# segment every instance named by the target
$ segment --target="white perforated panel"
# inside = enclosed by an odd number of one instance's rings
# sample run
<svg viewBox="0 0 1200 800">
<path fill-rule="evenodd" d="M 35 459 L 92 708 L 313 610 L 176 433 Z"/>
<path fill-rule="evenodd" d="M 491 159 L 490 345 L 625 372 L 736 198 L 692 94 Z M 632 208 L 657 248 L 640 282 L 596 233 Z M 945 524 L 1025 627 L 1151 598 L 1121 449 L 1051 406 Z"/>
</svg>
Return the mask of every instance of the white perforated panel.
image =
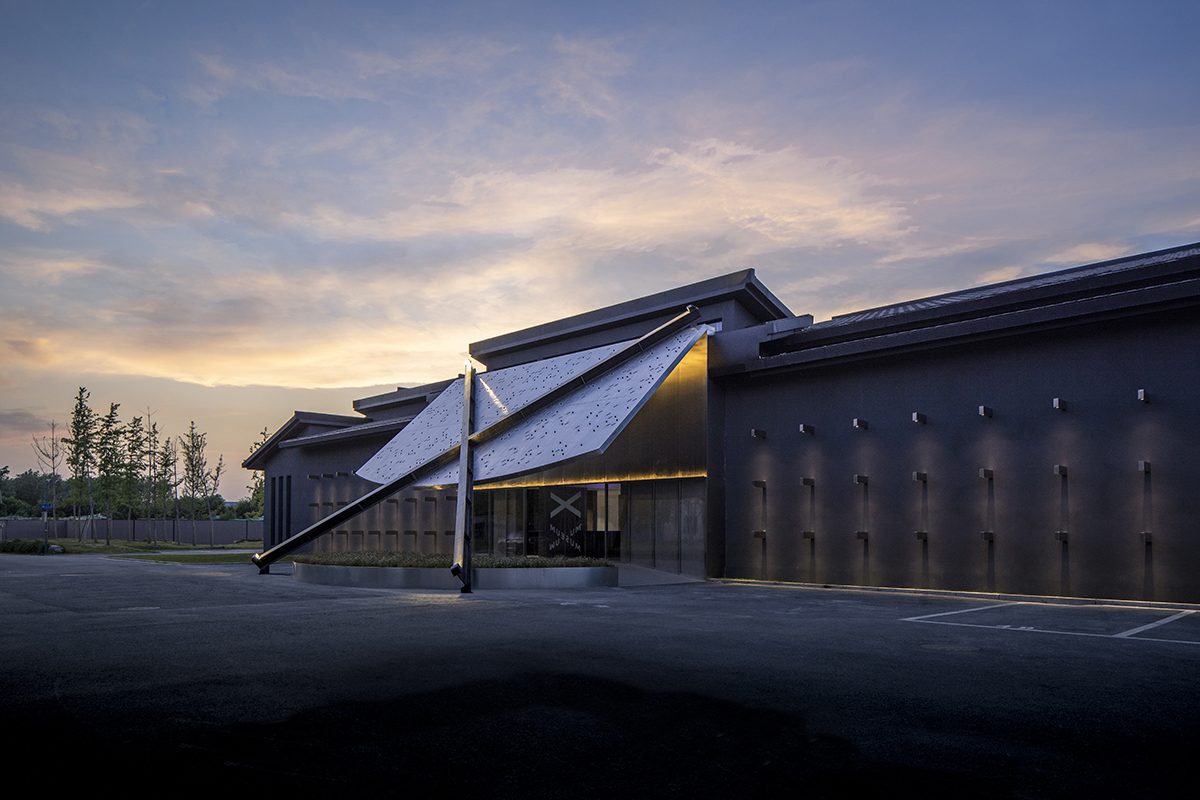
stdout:
<svg viewBox="0 0 1200 800">
<path fill-rule="evenodd" d="M 475 432 L 483 430 L 579 375 L 632 343 L 622 342 L 499 370 L 476 374 L 475 398 Z M 387 483 L 412 471 L 433 457 L 457 445 L 461 434 L 463 385 L 461 378 L 452 383 L 386 445 L 356 472 L 359 476 L 377 483 Z"/>
<path fill-rule="evenodd" d="M 477 481 L 485 481 L 537 470 L 574 458 L 604 451 L 705 331 L 699 328 L 687 328 L 634 357 L 587 385 L 548 406 L 495 439 L 485 442 L 475 450 L 474 476 Z M 422 478 L 419 485 L 448 485 L 458 482 L 458 466 L 456 462 Z"/>
</svg>

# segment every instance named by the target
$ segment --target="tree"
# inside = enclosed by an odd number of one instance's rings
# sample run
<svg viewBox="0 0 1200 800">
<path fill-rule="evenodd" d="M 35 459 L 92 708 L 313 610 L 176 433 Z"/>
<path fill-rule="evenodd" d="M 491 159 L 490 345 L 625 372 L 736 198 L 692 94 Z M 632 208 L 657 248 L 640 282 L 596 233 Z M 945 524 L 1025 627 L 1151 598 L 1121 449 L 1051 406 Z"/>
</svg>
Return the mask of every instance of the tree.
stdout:
<svg viewBox="0 0 1200 800">
<path fill-rule="evenodd" d="M 69 438 L 64 438 L 62 443 L 66 449 L 66 459 L 71 475 L 69 490 L 74 515 L 78 516 L 80 503 L 86 499 L 89 510 L 89 525 L 95 518 L 95 496 L 93 486 L 93 478 L 96 465 L 96 441 L 97 415 L 88 402 L 90 394 L 86 388 L 81 386 L 78 390 L 69 427 Z M 82 526 L 78 531 L 80 542 L 83 537 Z M 94 538 L 94 527 L 91 534 Z"/>
<path fill-rule="evenodd" d="M 48 473 L 49 498 L 53 520 L 57 518 L 59 472 L 63 461 L 63 445 L 57 434 L 57 424 L 54 419 L 49 423 L 50 435 L 32 439 L 32 444 L 39 467 L 43 473 Z"/>
<path fill-rule="evenodd" d="M 178 437 L 184 472 L 182 481 L 183 495 L 188 502 L 189 515 L 192 521 L 192 544 L 195 545 L 195 522 L 199 511 L 198 504 L 206 495 L 206 490 L 209 477 L 205 453 L 206 443 L 206 434 L 197 431 L 194 420 L 190 422 L 187 437 Z"/>
<path fill-rule="evenodd" d="M 125 461 L 122 443 L 122 429 L 119 417 L 119 403 L 111 403 L 109 412 L 99 419 L 96 438 L 98 484 L 100 500 L 106 516 L 106 544 L 111 544 L 112 519 L 116 505 L 119 500 Z"/>
<path fill-rule="evenodd" d="M 150 542 L 153 543 L 157 538 L 158 506 L 156 502 L 157 494 L 157 484 L 159 479 L 157 458 L 159 445 L 159 433 L 157 424 L 151 421 L 151 412 L 148 408 L 146 418 L 148 424 L 144 450 L 146 483 L 144 496 L 146 515 L 150 520 Z"/>
<path fill-rule="evenodd" d="M 131 419 L 122 429 L 122 442 L 123 454 L 121 492 L 121 501 L 127 507 L 126 515 L 131 527 L 131 537 L 135 509 L 138 517 L 143 516 L 142 490 L 143 486 L 143 466 L 145 457 L 146 435 L 143 418 L 139 416 Z"/>
<path fill-rule="evenodd" d="M 175 438 L 168 436 L 163 441 L 156 458 L 156 469 L 159 479 L 156 484 L 155 506 L 162 510 L 165 516 L 169 512 L 174 520 L 172 540 L 177 542 L 179 515 L 178 489 L 180 484 L 178 473 L 179 453 Z"/>
<path fill-rule="evenodd" d="M 264 512 L 265 492 L 265 480 L 263 471 L 257 470 L 252 473 L 252 482 L 245 487 L 249 493 L 248 498 L 252 506 L 246 516 L 262 517 Z M 264 427 L 260 434 L 260 438 L 251 444 L 249 454 L 252 455 L 265 444 L 269 437 L 268 429 Z"/>
<path fill-rule="evenodd" d="M 215 526 L 213 512 L 213 498 L 220 499 L 219 488 L 220 480 L 224 470 L 223 455 L 219 454 L 217 465 L 211 472 L 207 473 L 206 482 L 206 491 L 205 501 L 210 523 L 210 547 L 215 544 Z"/>
</svg>

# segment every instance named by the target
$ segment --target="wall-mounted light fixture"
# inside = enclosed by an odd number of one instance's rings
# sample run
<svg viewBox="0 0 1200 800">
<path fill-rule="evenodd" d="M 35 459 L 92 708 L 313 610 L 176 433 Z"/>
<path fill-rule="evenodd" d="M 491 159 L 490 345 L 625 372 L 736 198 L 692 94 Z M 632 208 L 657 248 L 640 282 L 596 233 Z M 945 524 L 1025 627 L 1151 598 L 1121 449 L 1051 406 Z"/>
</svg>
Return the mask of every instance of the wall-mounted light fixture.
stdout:
<svg viewBox="0 0 1200 800">
<path fill-rule="evenodd" d="M 1137 463 L 1137 471 L 1143 473 L 1151 473 L 1151 462 L 1144 460 L 1139 460 Z"/>
<path fill-rule="evenodd" d="M 799 432 L 802 434 L 815 435 L 815 426 L 808 424 L 803 424 L 803 423 L 799 425 Z"/>
<path fill-rule="evenodd" d="M 801 532 L 803 537 L 801 538 L 811 540 L 815 539 L 815 531 L 809 530 L 805 530 Z"/>
<path fill-rule="evenodd" d="M 1054 535 L 1056 540 L 1062 542 L 1068 541 L 1068 530 L 1056 530 Z"/>
<path fill-rule="evenodd" d="M 1065 400 L 1059 397 L 1054 397 L 1052 401 L 1052 405 L 1053 409 L 1061 411 L 1067 411 L 1067 405 Z"/>
<path fill-rule="evenodd" d="M 985 405 L 978 406 L 978 415 L 985 418 L 991 418 L 993 415 L 993 411 L 991 407 Z"/>
<path fill-rule="evenodd" d="M 811 487 L 815 485 L 815 479 L 812 477 L 802 477 L 801 480 L 802 485 Z"/>
<path fill-rule="evenodd" d="M 868 482 L 868 476 L 864 474 L 853 474 L 853 483 L 857 485 L 866 485 Z"/>
<path fill-rule="evenodd" d="M 765 480 L 753 480 L 752 485 L 757 488 L 765 490 L 767 485 Z"/>
<path fill-rule="evenodd" d="M 980 468 L 978 472 L 980 478 L 986 480 L 990 480 L 994 478 L 994 470 L 991 468 Z"/>
<path fill-rule="evenodd" d="M 915 471 L 912 474 L 912 480 L 918 482 L 923 483 L 927 482 L 927 472 Z"/>
<path fill-rule="evenodd" d="M 867 540 L 869 537 L 869 532 L 864 530 L 856 531 L 856 538 L 860 540 Z"/>
<path fill-rule="evenodd" d="M 761 439 L 765 440 L 767 437 L 766 431 L 762 429 L 755 428 L 751 428 L 750 434 L 752 438 Z"/>
<path fill-rule="evenodd" d="M 985 541 L 994 541 L 994 531 L 986 530 L 981 532 L 981 538 Z"/>
<path fill-rule="evenodd" d="M 1143 388 L 1139 388 L 1137 391 L 1137 398 L 1140 402 L 1147 403 L 1149 402 L 1149 397 L 1147 391 Z"/>
<path fill-rule="evenodd" d="M 1053 468 L 1053 474 L 1057 476 L 1065 477 L 1068 473 L 1068 469 L 1067 465 L 1063 464 L 1055 464 Z"/>
<path fill-rule="evenodd" d="M 919 530 L 915 532 L 915 536 L 917 540 L 922 541 L 928 541 L 928 531 Z"/>
<path fill-rule="evenodd" d="M 918 424 L 926 424 L 927 420 L 927 416 L 924 413 L 913 411 L 911 417 L 912 422 Z"/>
<path fill-rule="evenodd" d="M 852 427 L 859 430 L 865 430 L 868 428 L 868 424 L 866 420 L 861 418 L 853 418 L 852 423 Z"/>
<path fill-rule="evenodd" d="M 752 530 L 753 538 L 758 539 L 764 539 L 765 541 L 766 535 L 766 530 Z"/>
</svg>

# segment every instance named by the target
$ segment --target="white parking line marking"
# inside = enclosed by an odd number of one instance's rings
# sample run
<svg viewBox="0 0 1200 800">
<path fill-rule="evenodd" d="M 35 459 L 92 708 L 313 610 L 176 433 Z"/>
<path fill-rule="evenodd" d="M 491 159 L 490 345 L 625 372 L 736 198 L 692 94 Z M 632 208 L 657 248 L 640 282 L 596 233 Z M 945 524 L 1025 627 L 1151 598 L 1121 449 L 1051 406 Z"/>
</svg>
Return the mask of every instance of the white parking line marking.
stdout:
<svg viewBox="0 0 1200 800">
<path fill-rule="evenodd" d="M 978 611 L 1015 605 L 1020 605 L 1014 601 L 983 606 L 938 613 L 901 619 L 901 621 L 920 621 L 938 617 L 968 613 Z M 987 628 L 992 626 L 983 626 Z"/>
<path fill-rule="evenodd" d="M 1140 626 L 1134 628 L 1120 633 L 1114 634 L 1114 638 L 1127 638 L 1137 634 L 1166 624 L 1194 613 L 1192 610 L 1186 610 L 1157 621 Z"/>
<path fill-rule="evenodd" d="M 1190 640 L 1179 640 L 1149 637 L 1139 637 L 1131 639 L 1117 635 L 1075 631 L 1041 629 L 1028 626 L 1014 627 L 1010 625 L 988 625 L 916 618 L 899 620 L 928 624 L 975 628 L 979 629 L 1037 633 L 1095 638 L 1125 638 L 1133 641 L 1144 642 L 1160 642 L 1190 645 L 1200 645 L 1200 641 Z"/>
</svg>

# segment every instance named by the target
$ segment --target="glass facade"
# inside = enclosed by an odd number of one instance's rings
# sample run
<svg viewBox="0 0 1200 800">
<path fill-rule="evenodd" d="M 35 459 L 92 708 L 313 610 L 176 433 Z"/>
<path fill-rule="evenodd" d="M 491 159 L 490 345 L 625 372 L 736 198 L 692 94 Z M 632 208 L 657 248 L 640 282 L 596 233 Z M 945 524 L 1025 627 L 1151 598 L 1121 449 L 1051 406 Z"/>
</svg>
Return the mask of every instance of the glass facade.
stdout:
<svg viewBox="0 0 1200 800">
<path fill-rule="evenodd" d="M 594 484 L 478 490 L 475 495 L 475 552 L 504 556 L 576 556 L 620 560 L 622 553 L 622 499 L 620 483 L 592 483 Z"/>
</svg>

